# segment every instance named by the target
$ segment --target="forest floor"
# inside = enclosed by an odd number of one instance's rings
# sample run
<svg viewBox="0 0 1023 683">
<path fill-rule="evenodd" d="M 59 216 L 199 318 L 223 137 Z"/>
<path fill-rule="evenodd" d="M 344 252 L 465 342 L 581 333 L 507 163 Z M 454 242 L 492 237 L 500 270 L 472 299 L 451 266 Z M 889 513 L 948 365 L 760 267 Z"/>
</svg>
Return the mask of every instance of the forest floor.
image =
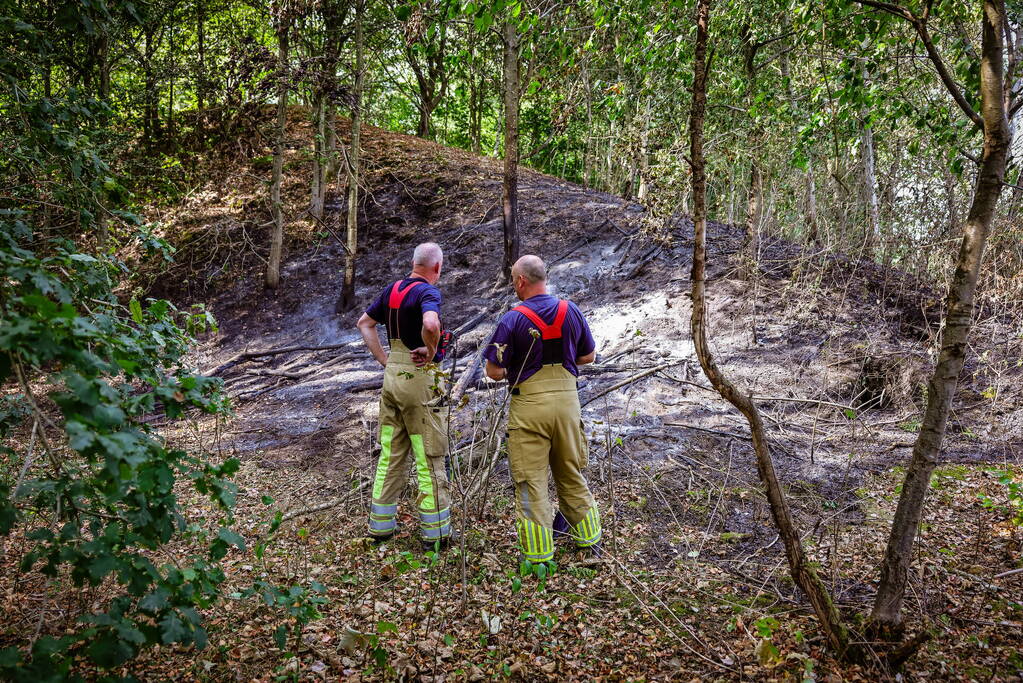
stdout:
<svg viewBox="0 0 1023 683">
<path fill-rule="evenodd" d="M 334 315 L 343 263 L 344 206 L 333 198 L 322 223 L 307 217 L 310 128 L 298 109 L 292 112 L 286 168 L 287 241 L 280 290 L 268 293 L 261 284 L 267 216 L 265 143 L 209 161 L 208 180 L 163 213 L 166 236 L 178 246 L 177 264 L 153 276 L 152 293 L 187 303 L 204 300 L 221 324 L 190 359 L 203 371 L 223 377 L 235 411 L 228 420 L 194 419 L 160 426 L 172 442 L 221 457 L 239 457 L 237 523 L 249 546 L 224 560 L 232 591 L 262 580 L 324 587 L 322 615 L 282 650 L 272 635 L 287 617 L 255 600 L 231 599 L 209 611 L 210 648 L 200 651 L 164 648 L 132 666 L 139 678 L 434 680 L 873 680 L 896 677 L 872 662 L 852 666 L 835 660 L 825 647 L 808 604 L 791 581 L 756 473 L 747 427 L 740 415 L 706 386 L 689 336 L 692 223 L 684 219 L 656 228 L 639 204 L 523 169 L 519 185 L 523 251 L 546 259 L 554 293 L 577 302 L 590 321 L 599 356 L 580 378 L 584 422 L 590 441 L 588 477 L 604 518 L 606 559 L 596 565 L 567 548 L 557 551 L 558 570 L 544 582 L 518 576 L 510 480 L 499 442 L 506 390 L 475 379 L 451 419 L 457 547 L 436 557 L 420 552 L 408 496 L 401 506 L 403 534 L 378 548 L 364 543 L 367 485 L 374 467 L 379 368 L 364 349 L 353 324 L 362 310 Z M 889 268 L 773 238 L 764 239 L 759 274 L 749 282 L 738 279 L 735 260 L 743 230 L 712 222 L 709 235 L 711 343 L 723 371 L 756 396 L 772 438 L 774 456 L 808 550 L 853 626 L 869 607 L 902 476 L 919 423 L 926 377 L 940 318 L 941 293 Z M 1000 472 L 1023 473 L 1023 412 L 1020 332 L 1013 321 L 981 310 L 915 553 L 906 606 L 909 633 L 928 628 L 935 635 L 897 675 L 914 679 L 1010 681 L 1023 675 L 1023 574 L 997 575 L 1022 566 L 1023 529 L 1012 524 Z M 445 249 L 443 322 L 459 332 L 457 380 L 513 296 L 498 285 L 502 245 L 500 161 L 368 127 L 357 298 L 363 309 L 381 288 L 407 272 L 413 245 L 433 239 Z M 274 511 L 296 511 L 341 497 L 340 504 L 289 519 L 267 537 Z M 195 502 L 190 513 L 212 524 L 218 513 Z M 240 353 L 294 348 L 290 351 L 240 358 Z"/>
</svg>

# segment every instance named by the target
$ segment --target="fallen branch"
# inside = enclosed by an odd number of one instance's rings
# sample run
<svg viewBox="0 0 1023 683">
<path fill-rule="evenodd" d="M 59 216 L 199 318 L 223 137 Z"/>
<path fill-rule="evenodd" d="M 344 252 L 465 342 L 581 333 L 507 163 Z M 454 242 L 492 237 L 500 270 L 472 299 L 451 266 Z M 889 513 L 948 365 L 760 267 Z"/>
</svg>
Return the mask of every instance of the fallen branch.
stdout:
<svg viewBox="0 0 1023 683">
<path fill-rule="evenodd" d="M 370 480 L 366 479 L 355 488 L 346 493 L 346 494 L 312 506 L 291 511 L 283 515 L 281 519 L 281 523 L 303 515 L 319 512 L 339 506 L 348 500 L 356 493 L 364 489 L 369 485 Z"/>
<path fill-rule="evenodd" d="M 649 262 L 653 260 L 661 253 L 662 249 L 659 245 L 648 251 L 630 271 L 622 279 L 627 280 L 631 279 L 637 275 Z"/>
<path fill-rule="evenodd" d="M 298 345 L 273 349 L 253 351 L 246 351 L 238 354 L 209 373 L 208 376 L 215 376 L 227 369 L 247 360 L 261 357 L 279 355 L 299 351 L 312 351 L 331 350 L 343 348 L 350 346 L 352 342 L 347 343 L 322 345 Z"/>
<path fill-rule="evenodd" d="M 483 337 L 483 341 L 474 355 L 472 360 L 463 371 L 459 378 L 450 395 L 450 405 L 457 405 L 468 387 L 469 380 L 474 376 L 475 372 L 481 361 L 488 342 L 497 326 L 496 322 L 490 332 Z"/>
<path fill-rule="evenodd" d="M 498 303 L 487 307 L 452 331 L 453 335 L 460 336 L 473 329 L 486 318 L 494 314 L 501 309 L 502 304 Z"/>
<path fill-rule="evenodd" d="M 580 247 L 584 245 L 591 238 L 588 236 L 584 236 L 572 244 L 566 251 L 556 258 L 552 260 L 547 264 L 548 268 L 559 262 L 576 251 Z"/>
<path fill-rule="evenodd" d="M 1004 572 L 1003 572 L 992 577 L 992 581 L 993 580 L 1004 578 L 1018 574 L 1023 573 L 1023 568 L 1018 568 Z"/>
<path fill-rule="evenodd" d="M 658 372 L 673 365 L 669 363 L 656 366 L 643 371 L 627 379 L 617 383 L 606 389 L 588 398 L 580 404 L 582 408 L 591 402 L 603 396 L 635 382 L 648 376 Z"/>
<path fill-rule="evenodd" d="M 664 423 L 664 426 L 682 428 L 696 430 L 706 432 L 717 435 L 748 441 L 752 441 L 752 437 L 718 430 L 711 429 L 683 423 Z"/>
</svg>

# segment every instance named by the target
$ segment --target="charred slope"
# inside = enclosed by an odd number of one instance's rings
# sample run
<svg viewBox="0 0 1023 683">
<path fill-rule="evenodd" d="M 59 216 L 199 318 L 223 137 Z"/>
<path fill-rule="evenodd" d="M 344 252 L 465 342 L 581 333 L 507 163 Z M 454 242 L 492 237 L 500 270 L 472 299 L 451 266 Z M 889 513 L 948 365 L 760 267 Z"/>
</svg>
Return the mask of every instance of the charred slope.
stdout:
<svg viewBox="0 0 1023 683">
<path fill-rule="evenodd" d="M 239 408 L 234 448 L 278 465 L 353 466 L 368 462 L 378 369 L 361 350 L 353 326 L 358 310 L 339 317 L 332 312 L 342 275 L 343 192 L 332 194 L 322 223 L 303 215 L 307 197 L 309 127 L 299 109 L 293 110 L 284 193 L 290 222 L 280 291 L 266 292 L 261 281 L 268 215 L 261 158 L 222 166 L 218 175 L 177 209 L 167 234 L 180 240 L 179 264 L 158 279 L 154 290 L 182 300 L 206 299 L 221 323 L 221 332 L 198 352 L 196 360 L 206 370 L 216 369 L 245 350 L 314 347 L 237 362 L 222 371 Z M 710 227 L 712 341 L 724 366 L 756 394 L 773 419 L 779 451 L 791 475 L 821 483 L 854 451 L 857 467 L 873 469 L 898 462 L 898 449 L 908 442 L 928 365 L 926 342 L 937 334 L 939 296 L 901 274 L 841 255 L 823 254 L 777 238 L 764 240 L 760 277 L 751 284 L 734 279 L 732 258 L 742 243 L 741 229 L 713 222 Z M 522 174 L 520 203 L 523 252 L 537 253 L 549 263 L 556 293 L 574 299 L 589 316 L 603 361 L 582 378 L 585 399 L 644 369 L 665 368 L 587 408 L 590 418 L 607 415 L 646 457 L 662 457 L 703 444 L 719 451 L 744 433 L 744 425 L 716 396 L 684 382 L 702 383 L 689 341 L 689 271 L 691 224 L 682 218 L 666 232 L 644 226 L 642 206 L 526 169 Z M 440 242 L 446 251 L 444 323 L 450 328 L 468 325 L 458 346 L 463 360 L 486 336 L 497 305 L 510 302 L 509 292 L 495 289 L 501 256 L 500 161 L 367 126 L 364 136 L 367 168 L 361 222 L 357 298 L 366 304 L 382 286 L 407 270 L 412 246 L 427 239 Z M 961 405 L 949 439 L 949 458 L 985 459 L 1019 442 L 1023 416 L 1011 394 L 1011 347 L 991 350 L 1002 359 L 975 363 L 963 386 Z M 1005 391 L 998 400 L 978 404 L 996 373 Z M 993 320 L 978 329 L 978 341 L 1009 335 Z M 827 402 L 856 408 L 854 420 L 844 408 L 792 399 Z"/>
</svg>

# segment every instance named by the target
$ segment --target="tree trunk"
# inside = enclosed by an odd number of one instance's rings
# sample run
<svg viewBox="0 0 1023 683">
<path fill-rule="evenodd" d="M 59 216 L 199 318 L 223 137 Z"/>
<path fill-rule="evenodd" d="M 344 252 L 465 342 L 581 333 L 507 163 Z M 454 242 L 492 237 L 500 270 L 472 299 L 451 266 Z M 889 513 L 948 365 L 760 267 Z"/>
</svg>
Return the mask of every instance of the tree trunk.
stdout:
<svg viewBox="0 0 1023 683">
<path fill-rule="evenodd" d="M 159 123 L 158 107 L 156 94 L 157 84 L 153 61 L 156 48 L 154 44 L 154 30 L 146 27 L 144 34 L 143 77 L 144 81 L 143 124 L 143 138 L 148 143 L 152 143 L 156 136 Z"/>
<path fill-rule="evenodd" d="M 284 22 L 278 30 L 278 67 L 277 80 L 278 98 L 271 189 L 272 230 L 270 251 L 265 278 L 266 287 L 275 289 L 279 286 L 283 241 L 284 219 L 281 191 L 286 123 L 289 78 L 288 74 L 289 28 Z"/>
<path fill-rule="evenodd" d="M 510 278 L 510 269 L 519 256 L 519 239 L 517 227 L 517 190 L 519 153 L 518 146 L 518 127 L 520 90 L 519 37 L 516 25 L 510 20 L 505 23 L 503 31 L 504 45 L 504 96 L 505 110 L 504 143 L 503 203 L 504 255 L 502 281 L 507 282 Z"/>
<path fill-rule="evenodd" d="M 808 230 L 807 234 L 808 240 L 812 243 L 817 243 L 819 240 L 819 225 L 816 192 L 816 184 L 815 180 L 812 153 L 808 150 L 807 157 L 807 165 L 805 174 L 806 188 L 806 217 Z"/>
<path fill-rule="evenodd" d="M 424 92 L 421 96 L 418 108 L 419 116 L 416 135 L 421 138 L 426 139 L 432 139 L 432 127 L 431 123 L 432 109 L 427 95 Z"/>
<path fill-rule="evenodd" d="M 1000 11 L 998 0 L 983 0 L 980 90 L 984 138 L 983 153 L 956 267 L 947 295 L 945 325 L 942 333 L 938 358 L 928 385 L 926 408 L 903 484 L 881 570 L 880 582 L 871 617 L 878 631 L 884 634 L 898 633 L 902 624 L 901 610 L 912 551 L 922 515 L 924 501 L 940 450 L 952 401 L 964 363 L 967 340 L 972 323 L 974 296 L 985 245 L 1002 187 L 1009 143 L 1006 103 L 1003 99 L 1003 33 L 1005 17 Z"/>
<path fill-rule="evenodd" d="M 314 134 L 313 139 L 313 157 L 309 212 L 316 219 L 323 219 L 326 188 L 326 142 L 327 134 L 326 117 L 326 95 L 320 87 L 315 96 L 313 111 Z"/>
<path fill-rule="evenodd" d="M 196 30 L 197 40 L 197 47 L 198 69 L 196 89 L 197 111 L 199 115 L 200 123 L 199 127 L 202 128 L 202 114 L 206 105 L 205 97 L 207 76 L 206 71 L 205 44 L 205 6 L 204 1 L 200 0 L 197 4 Z"/>
<path fill-rule="evenodd" d="M 805 556 L 800 536 L 794 525 L 784 493 L 776 475 L 761 416 L 749 396 L 738 391 L 717 367 L 708 343 L 706 325 L 706 228 L 707 214 L 706 199 L 707 187 L 702 140 L 708 78 L 706 59 L 710 0 L 699 0 L 694 63 L 693 100 L 690 117 L 690 157 L 692 168 L 694 240 L 692 273 L 692 306 L 691 329 L 696 352 L 704 371 L 714 388 L 746 417 L 750 424 L 759 477 L 765 488 L 773 519 L 784 544 L 786 555 L 793 579 L 807 595 L 824 630 L 829 644 L 841 656 L 850 650 L 848 633 L 824 585 Z"/>
<path fill-rule="evenodd" d="M 637 199 L 641 202 L 645 202 L 649 192 L 650 171 L 649 156 L 649 136 L 651 120 L 652 95 L 647 94 L 640 141 L 639 162 L 639 172 L 640 176 L 637 194 Z"/>
<path fill-rule="evenodd" d="M 742 261 L 739 273 L 746 279 L 752 279 L 758 273 L 760 232 L 763 212 L 763 180 L 760 165 L 758 144 L 763 134 L 761 125 L 755 118 L 751 118 L 752 128 L 750 138 L 754 148 L 750 156 L 750 178 L 746 217 L 746 233 L 743 247 L 740 253 Z M 748 112 L 752 113 L 756 89 L 756 55 L 758 48 L 751 33 L 751 26 L 747 23 L 741 29 L 744 55 L 744 69 L 747 81 L 746 102 Z"/>
<path fill-rule="evenodd" d="M 470 146 L 470 151 L 475 154 L 480 154 L 481 150 L 482 116 L 485 82 L 478 69 L 477 61 L 478 57 L 475 48 L 475 43 L 470 47 L 469 90 L 469 106 L 468 115 Z"/>
<path fill-rule="evenodd" d="M 815 244 L 818 240 L 818 214 L 812 149 L 806 149 L 806 167 L 804 172 L 805 190 L 805 215 L 807 240 Z M 790 108 L 795 112 L 797 108 L 797 103 L 792 89 L 789 57 L 788 50 L 782 50 L 780 58 L 781 71 L 785 85 Z M 783 13 L 783 28 L 788 32 L 791 22 L 787 13 Z"/>
<path fill-rule="evenodd" d="M 864 242 L 865 250 L 868 256 L 880 243 L 880 225 L 875 162 L 875 151 L 872 124 L 868 111 L 864 116 L 861 140 L 864 181 L 864 195 L 866 206 L 866 214 L 867 222 Z M 864 69 L 863 74 L 864 84 L 867 84 L 867 74 Z"/>
<path fill-rule="evenodd" d="M 354 101 L 351 122 L 351 136 L 349 158 L 347 228 L 347 250 L 342 291 L 335 311 L 341 313 L 350 309 L 355 304 L 355 279 L 357 259 L 358 229 L 358 206 L 359 196 L 362 106 L 362 96 L 364 76 L 363 18 L 366 0 L 357 0 L 356 11 L 356 67 L 355 74 Z"/>
</svg>

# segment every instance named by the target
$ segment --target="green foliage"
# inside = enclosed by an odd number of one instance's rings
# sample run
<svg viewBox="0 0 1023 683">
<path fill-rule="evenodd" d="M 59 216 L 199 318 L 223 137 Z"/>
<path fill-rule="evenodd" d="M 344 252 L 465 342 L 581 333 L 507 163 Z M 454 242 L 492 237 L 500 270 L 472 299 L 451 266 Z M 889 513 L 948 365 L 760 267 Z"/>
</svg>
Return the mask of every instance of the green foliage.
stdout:
<svg viewBox="0 0 1023 683">
<path fill-rule="evenodd" d="M 1014 473 L 1011 469 L 991 469 L 987 471 L 1004 489 L 1003 494 L 997 497 L 985 494 L 980 495 L 981 503 L 985 508 L 1000 512 L 1008 518 L 1012 524 L 1023 527 L 1023 480 L 1018 473 Z"/>
<path fill-rule="evenodd" d="M 21 539 L 20 571 L 39 573 L 64 586 L 103 586 L 104 603 L 59 637 L 41 636 L 28 651 L 10 647 L 0 652 L 0 676 L 9 680 L 53 680 L 69 678 L 72 665 L 107 670 L 121 666 L 149 645 L 178 643 L 204 647 L 207 638 L 198 613 L 218 600 L 224 575 L 217 561 L 245 541 L 230 528 L 236 489 L 229 479 L 239 466 L 235 459 L 217 463 L 169 446 L 142 421 L 157 411 L 172 419 L 190 412 L 216 414 L 228 411 L 219 380 L 197 375 L 181 365 L 193 335 L 216 324 L 204 308 L 184 314 L 167 301 L 131 299 L 124 307 L 113 292 L 128 266 L 100 250 L 90 253 L 93 228 L 102 240 L 114 223 L 126 239 L 138 239 L 142 253 L 163 250 L 134 214 L 118 207 L 131 198 L 103 156 L 115 139 L 107 103 L 74 86 L 52 93 L 25 88 L 39 75 L 50 76 L 54 61 L 67 57 L 68 46 L 109 31 L 116 22 L 135 22 L 133 5 L 96 1 L 79 6 L 59 3 L 53 25 L 46 31 L 28 22 L 0 17 L 0 28 L 14 51 L 0 59 L 0 96 L 9 115 L 0 134 L 6 157 L 2 169 L 7 202 L 0 216 L 0 380 L 17 386 L 20 393 L 0 403 L 0 436 L 22 445 L 30 431 L 36 450 L 19 445 L 0 449 L 0 533 Z M 178 499 L 184 481 L 221 513 L 211 542 L 202 527 L 190 523 Z M 172 540 L 185 538 L 194 552 L 170 558 L 160 550 Z"/>
</svg>

